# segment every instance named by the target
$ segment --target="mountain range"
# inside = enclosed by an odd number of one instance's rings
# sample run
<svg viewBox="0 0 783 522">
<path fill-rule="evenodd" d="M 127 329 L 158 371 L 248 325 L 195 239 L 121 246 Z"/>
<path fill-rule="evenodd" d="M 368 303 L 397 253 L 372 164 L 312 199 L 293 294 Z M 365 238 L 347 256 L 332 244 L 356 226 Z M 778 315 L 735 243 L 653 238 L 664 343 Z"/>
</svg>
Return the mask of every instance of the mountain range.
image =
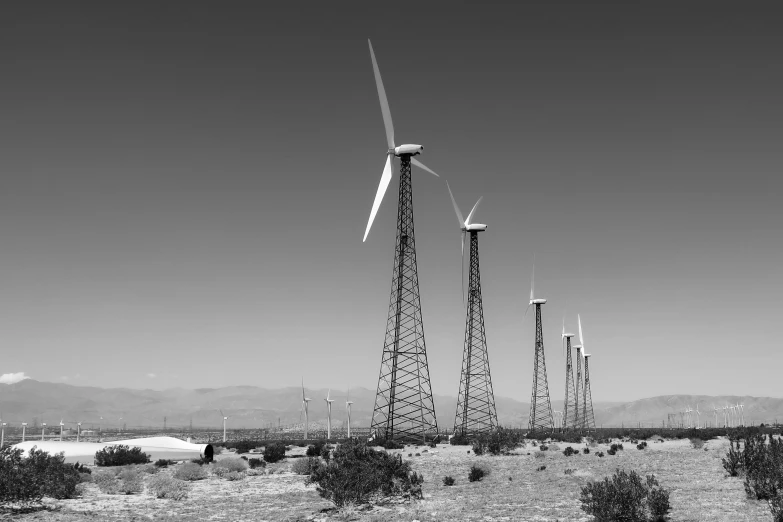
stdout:
<svg viewBox="0 0 783 522">
<path fill-rule="evenodd" d="M 164 418 L 168 428 L 190 426 L 216 429 L 222 425 L 221 410 L 228 418 L 228 428 L 255 428 L 298 423 L 302 421 L 302 389 L 298 387 L 268 389 L 252 386 L 238 386 L 192 390 L 177 388 L 162 390 L 90 387 L 25 379 L 13 384 L 0 384 L 0 418 L 11 426 L 27 421 L 31 427 L 45 421 L 49 425 L 58 424 L 61 419 L 67 424 L 79 421 L 85 426 L 122 427 L 164 427 Z M 594 402 L 596 426 L 659 426 L 667 420 L 667 416 L 698 405 L 702 423 L 715 423 L 713 408 L 740 403 L 744 405 L 746 423 L 770 423 L 783 418 L 783 398 L 734 396 L 666 395 L 627 402 Z M 527 426 L 529 403 L 505 397 L 496 397 L 495 402 L 500 425 L 515 427 Z M 352 427 L 369 426 L 375 399 L 375 390 L 352 388 L 349 397 L 354 403 L 352 409 Z M 434 395 L 436 414 L 441 429 L 449 429 L 453 424 L 457 397 Z M 308 389 L 310 423 L 325 423 L 327 389 Z M 333 425 L 339 428 L 346 419 L 345 404 L 348 391 L 331 390 L 333 405 Z M 552 400 L 553 409 L 562 410 L 562 400 Z"/>
</svg>

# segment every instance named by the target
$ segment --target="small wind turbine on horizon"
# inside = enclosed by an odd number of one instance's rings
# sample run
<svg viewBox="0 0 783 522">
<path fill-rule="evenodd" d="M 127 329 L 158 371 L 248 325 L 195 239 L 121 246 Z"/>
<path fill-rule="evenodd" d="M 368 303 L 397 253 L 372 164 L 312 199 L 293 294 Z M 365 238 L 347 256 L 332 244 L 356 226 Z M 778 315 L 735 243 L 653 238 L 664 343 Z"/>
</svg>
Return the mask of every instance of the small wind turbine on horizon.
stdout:
<svg viewBox="0 0 783 522">
<path fill-rule="evenodd" d="M 324 399 L 327 404 L 328 411 L 327 422 L 327 440 L 331 440 L 331 415 L 332 407 L 331 403 L 335 401 L 330 398 L 330 388 L 328 391 L 327 398 Z"/>
<path fill-rule="evenodd" d="M 42 429 L 41 440 L 44 441 L 45 439 L 45 429 L 47 425 L 45 422 L 42 422 Z"/>
<path fill-rule="evenodd" d="M 81 422 L 77 422 L 77 437 L 76 442 L 79 442 L 80 440 L 80 429 L 82 424 Z"/>
<path fill-rule="evenodd" d="M 62 442 L 63 432 L 64 423 L 62 417 L 61 420 L 59 424 L 60 428 L 60 430 L 59 441 Z"/>
<path fill-rule="evenodd" d="M 227 439 L 226 438 L 226 427 L 227 421 L 229 417 L 223 414 L 222 409 L 220 410 L 219 410 L 223 419 L 223 442 L 225 443 Z"/>
<path fill-rule="evenodd" d="M 309 420 L 309 407 L 308 409 L 310 398 L 305 397 L 305 390 L 303 384 L 303 378 L 302 381 L 302 409 L 304 412 L 305 417 L 304 436 L 304 440 L 308 440 Z"/>
<path fill-rule="evenodd" d="M 353 403 L 353 401 L 350 401 L 350 388 L 348 388 L 347 399 L 346 401 L 347 417 L 348 422 L 347 427 L 347 436 L 350 440 L 351 436 L 351 406 Z"/>
<path fill-rule="evenodd" d="M 28 424 L 27 422 L 23 422 L 22 424 L 21 422 L 22 430 L 22 442 L 25 442 L 25 438 L 26 428 Z"/>
</svg>

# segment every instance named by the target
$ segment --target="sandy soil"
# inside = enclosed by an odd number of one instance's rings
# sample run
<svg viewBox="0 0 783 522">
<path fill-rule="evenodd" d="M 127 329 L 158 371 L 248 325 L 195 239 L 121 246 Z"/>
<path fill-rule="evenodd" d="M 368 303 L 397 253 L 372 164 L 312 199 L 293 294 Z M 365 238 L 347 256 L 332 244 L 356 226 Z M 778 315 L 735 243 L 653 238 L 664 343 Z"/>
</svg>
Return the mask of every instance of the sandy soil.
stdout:
<svg viewBox="0 0 783 522">
<path fill-rule="evenodd" d="M 454 520 L 487 521 L 586 521 L 591 519 L 579 508 L 580 485 L 612 474 L 617 467 L 643 474 L 655 474 L 661 484 L 671 491 L 671 521 L 720 521 L 731 522 L 772 520 L 765 502 L 747 499 L 740 479 L 728 477 L 720 464 L 729 443 L 724 439 L 707 442 L 702 449 L 694 449 L 688 440 L 649 442 L 645 451 L 628 442 L 615 456 L 598 457 L 596 453 L 608 449 L 607 444 L 591 448 L 591 453 L 566 457 L 562 452 L 568 445 L 581 450 L 585 445 L 559 443 L 543 452 L 529 444 L 507 457 L 475 456 L 469 447 L 440 445 L 436 448 L 410 447 L 397 452 L 412 461 L 414 469 L 425 476 L 424 500 L 408 504 L 338 512 L 318 496 L 313 486 L 305 486 L 304 477 L 290 473 L 290 462 L 269 465 L 267 474 L 232 482 L 214 477 L 193 483 L 189 498 L 182 501 L 156 499 L 148 494 L 128 495 L 106 495 L 90 484 L 82 498 L 63 501 L 47 500 L 48 511 L 23 515 L 18 519 L 56 521 L 97 520 L 140 521 L 144 520 L 293 521 L 359 520 L 366 521 L 450 521 Z M 469 468 L 476 463 L 491 471 L 481 482 L 470 483 L 467 478 Z M 443 486 L 442 478 L 447 475 L 454 477 L 457 483 L 450 487 Z"/>
</svg>

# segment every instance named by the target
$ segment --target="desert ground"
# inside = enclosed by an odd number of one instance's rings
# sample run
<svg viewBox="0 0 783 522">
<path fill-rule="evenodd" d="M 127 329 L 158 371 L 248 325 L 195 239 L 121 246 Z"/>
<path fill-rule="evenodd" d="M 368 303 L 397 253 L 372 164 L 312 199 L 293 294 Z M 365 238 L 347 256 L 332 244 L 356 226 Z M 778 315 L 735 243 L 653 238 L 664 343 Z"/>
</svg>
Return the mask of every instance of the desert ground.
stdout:
<svg viewBox="0 0 783 522">
<path fill-rule="evenodd" d="M 75 521 L 79 520 L 160 521 L 321 521 L 344 520 L 375 521 L 587 521 L 591 519 L 579 508 L 580 485 L 609 476 L 618 468 L 656 475 L 661 485 L 671 491 L 671 521 L 748 521 L 771 520 L 766 503 L 746 498 L 741 479 L 728 477 L 720 464 L 729 442 L 722 438 L 706 442 L 701 450 L 694 448 L 688 440 L 649 442 L 647 449 L 639 450 L 629 442 L 614 456 L 597 457 L 597 453 L 608 449 L 607 443 L 591 447 L 590 454 L 581 454 L 584 444 L 553 443 L 546 452 L 528 443 L 508 456 L 475 456 L 468 446 L 439 445 L 435 448 L 410 446 L 398 451 L 425 477 L 423 501 L 339 510 L 318 496 L 314 485 L 305 485 L 305 477 L 291 472 L 292 457 L 268 466 L 260 474 L 232 482 L 214 477 L 192 483 L 188 499 L 178 501 L 155 498 L 146 492 L 133 495 L 103 495 L 94 484 L 87 484 L 82 498 L 60 501 L 45 499 L 46 510 L 18 516 L 18 520 Z M 467 478 L 469 468 L 476 463 L 489 471 L 489 475 L 479 482 L 470 483 Z M 561 452 L 569 445 L 581 451 L 578 455 L 566 456 Z M 455 485 L 448 487 L 441 482 L 445 475 L 455 477 Z M 294 447 L 287 455 L 302 455 L 306 449 Z M 217 459 L 236 457 L 233 453 L 223 452 Z M 160 473 L 172 473 L 171 467 Z"/>
</svg>

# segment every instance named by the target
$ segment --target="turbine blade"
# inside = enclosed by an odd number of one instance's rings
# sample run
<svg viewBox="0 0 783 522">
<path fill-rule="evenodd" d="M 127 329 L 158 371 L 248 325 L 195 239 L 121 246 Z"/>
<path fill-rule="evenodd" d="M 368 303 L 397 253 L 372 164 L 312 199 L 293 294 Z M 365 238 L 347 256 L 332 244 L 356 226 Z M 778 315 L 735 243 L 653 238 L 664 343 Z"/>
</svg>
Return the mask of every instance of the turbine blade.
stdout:
<svg viewBox="0 0 783 522">
<path fill-rule="evenodd" d="M 534 253 L 533 262 L 531 276 L 531 282 L 530 301 L 532 302 L 534 299 L 534 282 L 535 262 L 535 255 Z"/>
<path fill-rule="evenodd" d="M 462 229 L 465 225 L 465 221 L 457 205 L 452 192 L 449 185 L 448 181 L 446 181 L 451 200 L 459 223 L 460 229 Z"/>
<path fill-rule="evenodd" d="M 411 157 L 411 163 L 424 170 L 436 176 L 436 177 L 440 177 L 439 175 L 419 161 L 414 157 Z"/>
<path fill-rule="evenodd" d="M 474 214 L 476 210 L 483 198 L 483 196 L 481 196 L 477 201 L 476 203 L 469 214 L 466 221 L 466 225 L 468 225 L 472 223 L 472 219 Z"/>
<path fill-rule="evenodd" d="M 374 71 L 375 79 L 381 107 L 386 132 L 388 148 L 392 150 L 395 146 L 394 141 L 394 130 L 388 102 L 377 62 L 370 40 L 368 39 L 369 47 Z"/>
<path fill-rule="evenodd" d="M 582 330 L 581 323 L 581 319 L 579 313 L 578 316 L 578 325 L 579 333 L 580 345 L 582 345 L 583 349 L 583 353 L 584 351 L 584 346 Z"/>
<path fill-rule="evenodd" d="M 525 318 L 531 305 L 531 303 L 529 303 L 528 308 L 527 306 L 524 316 Z M 531 298 L 532 300 L 532 295 Z"/>
<path fill-rule="evenodd" d="M 366 241 L 369 232 L 385 193 L 391 180 L 391 155 L 387 155 L 387 159 L 378 188 L 364 236 L 363 241 Z"/>
</svg>

